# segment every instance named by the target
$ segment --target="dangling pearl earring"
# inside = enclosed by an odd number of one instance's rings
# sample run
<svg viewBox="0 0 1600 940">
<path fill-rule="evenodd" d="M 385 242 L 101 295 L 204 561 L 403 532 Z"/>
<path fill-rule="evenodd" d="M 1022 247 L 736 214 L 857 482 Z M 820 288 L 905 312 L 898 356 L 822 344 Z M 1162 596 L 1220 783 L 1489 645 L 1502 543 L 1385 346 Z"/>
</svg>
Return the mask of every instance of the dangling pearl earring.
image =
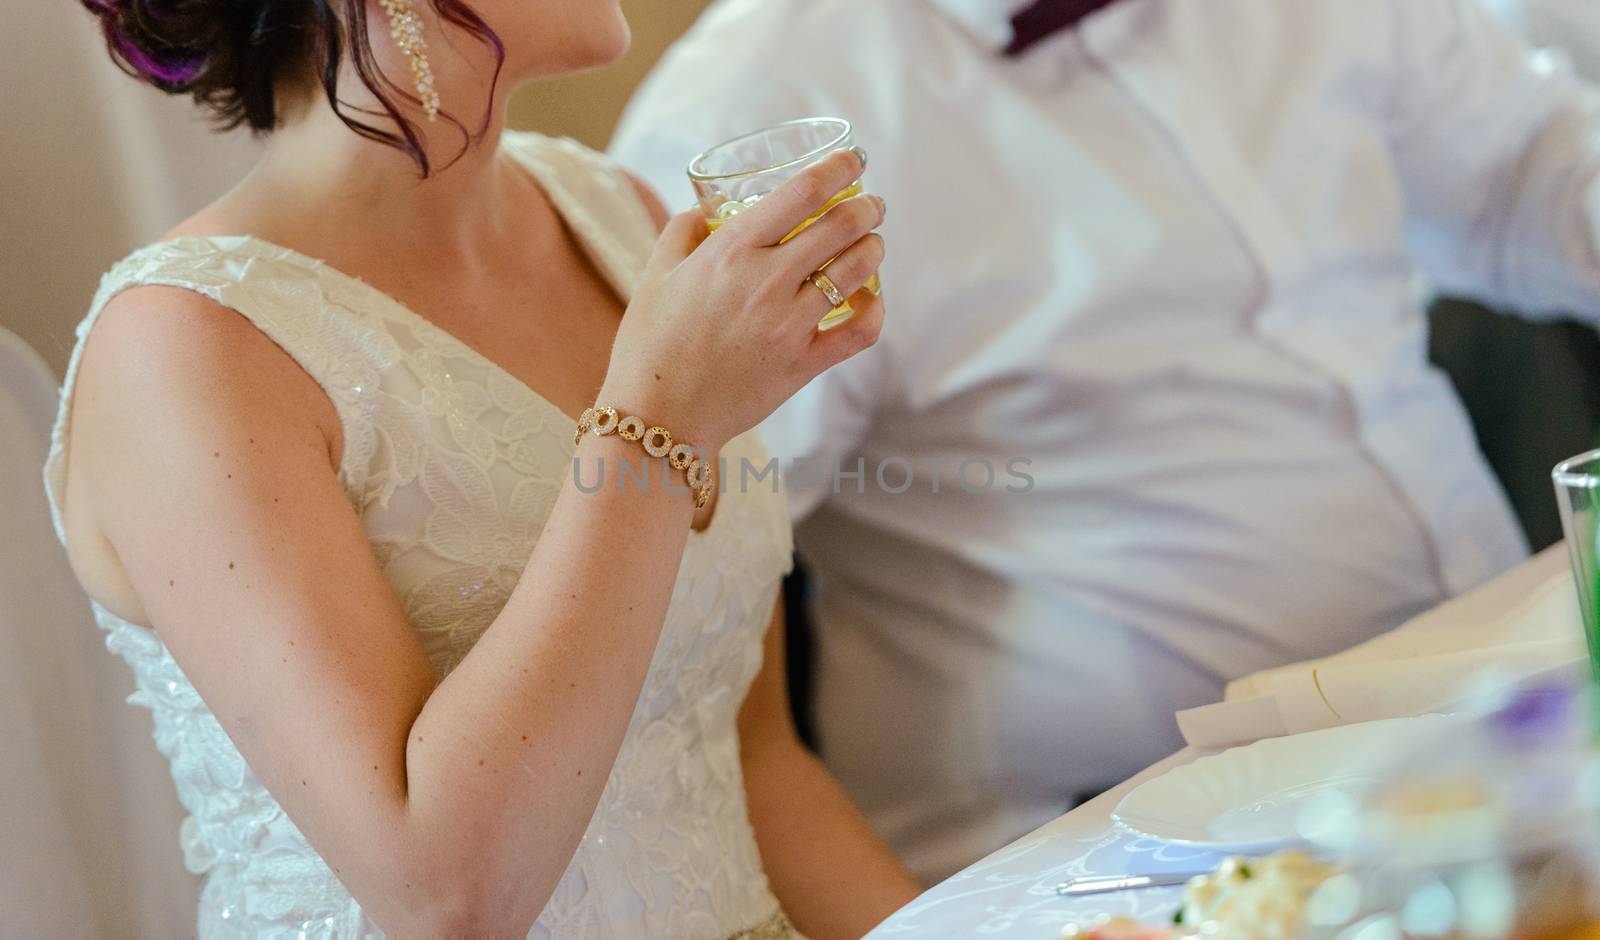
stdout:
<svg viewBox="0 0 1600 940">
<path fill-rule="evenodd" d="M 430 122 L 436 121 L 441 101 L 434 87 L 434 78 L 426 52 L 427 45 L 422 35 L 423 23 L 415 13 L 411 0 L 380 0 L 381 5 L 389 17 L 391 25 L 390 34 L 400 49 L 408 58 L 417 94 Z"/>
</svg>

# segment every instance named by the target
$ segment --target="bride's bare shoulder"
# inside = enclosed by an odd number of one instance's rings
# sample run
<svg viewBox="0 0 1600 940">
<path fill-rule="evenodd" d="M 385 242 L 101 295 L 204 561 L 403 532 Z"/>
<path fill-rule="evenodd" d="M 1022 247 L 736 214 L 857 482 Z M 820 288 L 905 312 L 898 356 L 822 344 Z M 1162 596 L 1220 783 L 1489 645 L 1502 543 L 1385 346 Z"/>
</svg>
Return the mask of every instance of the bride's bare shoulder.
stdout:
<svg viewBox="0 0 1600 940">
<path fill-rule="evenodd" d="M 239 409 L 269 408 L 302 416 L 337 440 L 338 417 L 326 394 L 294 358 L 241 313 L 189 288 L 154 284 L 128 287 L 109 300 L 84 344 L 74 394 L 74 434 L 92 429 L 98 418 L 134 423 L 161 418 L 137 413 L 134 408 L 183 410 L 200 403 Z"/>
<path fill-rule="evenodd" d="M 107 301 L 84 345 L 80 370 L 80 383 L 100 373 L 117 373 L 121 381 L 145 379 L 187 382 L 215 373 L 231 375 L 236 381 L 283 386 L 286 380 L 303 373 L 294 360 L 244 314 L 192 288 L 159 283 L 129 285 Z"/>
<path fill-rule="evenodd" d="M 239 314 L 198 293 L 177 286 L 135 286 L 110 299 L 85 342 L 74 383 L 61 508 L 69 558 L 87 592 L 109 610 L 134 623 L 149 622 L 114 546 L 116 518 L 156 505 L 160 479 L 178 487 L 214 453 L 253 451 L 268 465 L 278 453 L 312 451 L 326 456 L 328 474 L 335 474 L 342 440 L 336 414 L 327 396 L 288 354 Z"/>
<path fill-rule="evenodd" d="M 326 419 L 330 426 L 337 428 L 336 412 L 319 385 L 289 354 L 243 314 L 193 290 L 177 286 L 146 284 L 127 288 L 108 301 L 84 343 L 75 388 L 75 431 L 83 427 L 77 421 L 99 401 L 114 405 L 106 410 L 118 418 L 134 420 L 141 416 L 125 412 L 137 402 L 154 409 L 164 401 L 175 406 L 204 400 L 235 408 L 255 403 Z"/>
</svg>

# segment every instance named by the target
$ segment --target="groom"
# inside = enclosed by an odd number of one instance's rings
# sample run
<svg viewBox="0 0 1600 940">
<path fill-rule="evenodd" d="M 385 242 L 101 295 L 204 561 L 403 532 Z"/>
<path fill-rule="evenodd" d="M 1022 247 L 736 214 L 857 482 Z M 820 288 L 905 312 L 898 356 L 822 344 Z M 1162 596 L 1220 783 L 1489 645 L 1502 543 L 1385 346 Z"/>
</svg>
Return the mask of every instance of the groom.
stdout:
<svg viewBox="0 0 1600 940">
<path fill-rule="evenodd" d="M 613 149 L 664 193 L 684 195 L 683 166 L 703 147 L 752 128 L 817 113 L 849 117 L 873 160 L 867 183 L 888 198 L 890 320 L 877 348 L 814 382 L 763 428 L 776 455 L 842 469 L 834 486 L 791 489 L 799 546 L 818 578 L 818 727 L 824 759 L 923 878 L 944 876 L 1179 747 L 1172 711 L 1217 699 L 1229 678 L 1353 645 L 1519 562 L 1527 548 L 1449 383 L 1425 363 L 1426 326 L 1414 276 L 1529 311 L 1600 310 L 1600 104 L 1587 86 L 1529 61 L 1526 50 L 1472 0 L 1124 0 L 1110 5 L 1086 0 L 721 0 L 666 58 L 631 107 Z M 1011 487 L 1010 467 L 1022 467 L 1031 485 Z"/>
</svg>

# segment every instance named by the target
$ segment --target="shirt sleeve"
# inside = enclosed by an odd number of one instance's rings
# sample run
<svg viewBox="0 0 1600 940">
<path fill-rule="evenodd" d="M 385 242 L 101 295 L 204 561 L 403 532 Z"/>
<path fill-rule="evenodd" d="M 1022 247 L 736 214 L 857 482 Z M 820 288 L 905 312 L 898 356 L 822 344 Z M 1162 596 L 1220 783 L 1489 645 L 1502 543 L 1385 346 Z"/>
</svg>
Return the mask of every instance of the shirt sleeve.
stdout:
<svg viewBox="0 0 1600 940">
<path fill-rule="evenodd" d="M 871 468 L 860 465 L 883 388 L 880 369 L 885 355 L 880 345 L 865 351 L 819 376 L 784 404 L 762 424 L 761 431 L 769 451 L 779 460 L 792 520 L 798 523 L 836 492 L 853 473 L 870 472 Z"/>
<path fill-rule="evenodd" d="M 1531 52 L 1477 0 L 1391 0 L 1397 68 L 1390 104 L 1391 139 L 1408 206 L 1408 234 L 1419 261 L 1440 287 L 1515 308 L 1533 320 L 1566 315 L 1600 322 L 1600 93 L 1575 78 L 1552 57 Z"/>
</svg>

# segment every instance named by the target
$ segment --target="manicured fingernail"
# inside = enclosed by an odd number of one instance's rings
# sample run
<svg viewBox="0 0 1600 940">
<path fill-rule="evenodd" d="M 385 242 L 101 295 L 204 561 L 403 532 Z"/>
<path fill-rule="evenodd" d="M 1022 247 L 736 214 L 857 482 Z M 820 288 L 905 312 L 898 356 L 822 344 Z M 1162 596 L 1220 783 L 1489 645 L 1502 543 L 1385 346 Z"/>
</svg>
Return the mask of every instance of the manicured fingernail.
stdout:
<svg viewBox="0 0 1600 940">
<path fill-rule="evenodd" d="M 850 151 L 859 159 L 862 172 L 866 169 L 868 162 L 868 156 L 866 151 L 862 148 L 858 146 L 851 146 Z"/>
</svg>

